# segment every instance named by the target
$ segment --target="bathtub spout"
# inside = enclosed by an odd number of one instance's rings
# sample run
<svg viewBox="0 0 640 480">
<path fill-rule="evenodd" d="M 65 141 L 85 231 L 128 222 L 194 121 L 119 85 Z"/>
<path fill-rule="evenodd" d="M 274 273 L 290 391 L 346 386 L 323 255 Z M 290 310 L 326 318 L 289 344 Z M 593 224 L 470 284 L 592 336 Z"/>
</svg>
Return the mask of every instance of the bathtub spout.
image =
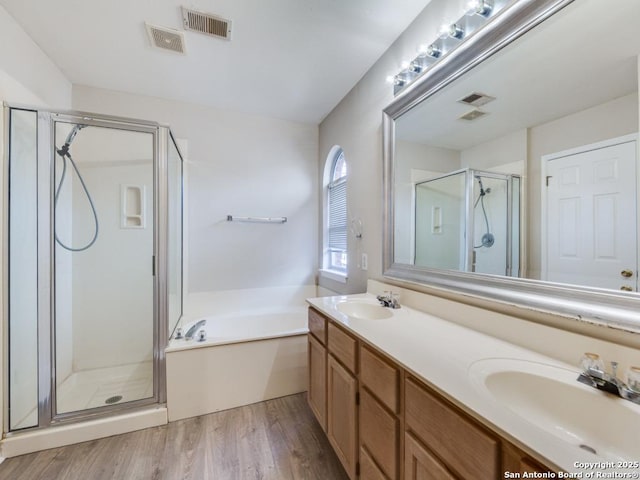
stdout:
<svg viewBox="0 0 640 480">
<path fill-rule="evenodd" d="M 185 335 L 185 340 L 191 340 L 196 334 L 198 330 L 206 324 L 206 319 L 202 319 L 197 322 L 192 326 L 188 329 Z"/>
</svg>

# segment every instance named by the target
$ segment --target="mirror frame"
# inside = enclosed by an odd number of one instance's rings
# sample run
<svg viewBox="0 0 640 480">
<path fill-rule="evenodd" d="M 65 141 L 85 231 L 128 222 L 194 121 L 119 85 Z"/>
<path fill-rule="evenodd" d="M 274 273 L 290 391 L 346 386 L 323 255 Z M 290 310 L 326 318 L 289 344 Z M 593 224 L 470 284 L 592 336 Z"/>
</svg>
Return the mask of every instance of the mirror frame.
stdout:
<svg viewBox="0 0 640 480">
<path fill-rule="evenodd" d="M 597 288 L 554 283 L 537 280 L 437 269 L 394 263 L 394 180 L 395 120 L 469 71 L 474 67 L 574 1 L 570 0 L 520 0 L 506 7 L 499 14 L 434 65 L 407 87 L 383 111 L 383 182 L 384 186 L 383 239 L 383 276 L 390 279 L 417 284 L 484 300 L 495 301 L 518 308 L 557 315 L 568 319 L 640 333 L 640 299 L 638 295 Z"/>
</svg>

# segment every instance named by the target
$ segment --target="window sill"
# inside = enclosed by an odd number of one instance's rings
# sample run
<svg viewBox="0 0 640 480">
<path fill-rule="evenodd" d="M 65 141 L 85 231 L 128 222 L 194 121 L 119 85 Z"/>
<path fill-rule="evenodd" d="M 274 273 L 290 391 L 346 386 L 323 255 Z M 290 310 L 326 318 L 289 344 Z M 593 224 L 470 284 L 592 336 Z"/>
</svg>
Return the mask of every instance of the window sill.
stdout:
<svg viewBox="0 0 640 480">
<path fill-rule="evenodd" d="M 348 278 L 346 274 L 341 272 L 331 270 L 321 269 L 319 271 L 320 276 L 341 283 L 346 284 Z"/>
</svg>

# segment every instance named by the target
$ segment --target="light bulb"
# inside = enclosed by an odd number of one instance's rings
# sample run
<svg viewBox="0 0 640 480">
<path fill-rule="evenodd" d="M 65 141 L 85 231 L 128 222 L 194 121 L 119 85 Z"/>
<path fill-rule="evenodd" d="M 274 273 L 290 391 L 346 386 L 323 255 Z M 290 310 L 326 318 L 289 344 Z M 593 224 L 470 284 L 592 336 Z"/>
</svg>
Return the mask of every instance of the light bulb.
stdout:
<svg viewBox="0 0 640 480">
<path fill-rule="evenodd" d="M 448 31 L 447 33 L 449 37 L 453 38 L 460 39 L 464 36 L 464 30 L 458 25 L 454 23 L 449 26 Z"/>
<path fill-rule="evenodd" d="M 408 68 L 409 71 L 416 73 L 420 73 L 423 69 L 423 68 L 419 61 L 415 60 L 411 62 Z"/>
<path fill-rule="evenodd" d="M 395 86 L 401 86 L 405 85 L 406 82 L 404 78 L 399 75 L 395 75 L 397 76 L 393 77 L 394 82 L 393 82 Z"/>
<path fill-rule="evenodd" d="M 471 0 L 467 5 L 467 14 L 472 15 L 476 14 L 484 17 L 488 17 L 491 13 L 493 9 L 493 4 L 488 0 Z"/>
<path fill-rule="evenodd" d="M 432 44 L 428 46 L 426 51 L 426 55 L 433 58 L 438 58 L 441 56 L 442 52 L 438 46 L 434 44 Z"/>
</svg>

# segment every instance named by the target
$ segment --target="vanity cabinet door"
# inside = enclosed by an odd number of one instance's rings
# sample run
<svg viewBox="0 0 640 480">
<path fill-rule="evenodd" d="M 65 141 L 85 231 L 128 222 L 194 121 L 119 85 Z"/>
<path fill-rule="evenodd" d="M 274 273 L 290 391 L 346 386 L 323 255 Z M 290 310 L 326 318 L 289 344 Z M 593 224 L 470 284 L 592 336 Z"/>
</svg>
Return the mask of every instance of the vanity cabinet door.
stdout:
<svg viewBox="0 0 640 480">
<path fill-rule="evenodd" d="M 400 429 L 399 420 L 382 405 L 367 389 L 363 388 L 360 393 L 359 418 L 361 451 L 365 450 L 388 479 L 393 480 L 398 479 L 399 461 L 399 435 Z"/>
<path fill-rule="evenodd" d="M 411 435 L 407 433 L 405 436 L 405 459 L 404 480 L 457 480 L 447 469 L 444 465 L 440 462 Z"/>
<path fill-rule="evenodd" d="M 337 455 L 344 467 L 350 479 L 354 480 L 357 476 L 356 471 L 358 453 L 357 448 L 357 407 L 356 403 L 357 387 L 357 379 L 337 361 L 332 355 L 328 355 L 327 374 L 328 400 L 327 409 L 327 436 Z"/>
<path fill-rule="evenodd" d="M 526 474 L 533 478 L 532 474 L 542 474 L 551 472 L 555 470 L 546 467 L 531 458 L 526 454 L 506 441 L 503 441 L 502 451 L 503 463 L 502 468 L 503 472 L 519 473 L 521 478 Z"/>
<path fill-rule="evenodd" d="M 327 355 L 325 347 L 312 335 L 308 334 L 308 359 L 309 381 L 307 397 L 309 406 L 323 429 L 326 433 L 326 419 L 327 377 Z"/>
</svg>

